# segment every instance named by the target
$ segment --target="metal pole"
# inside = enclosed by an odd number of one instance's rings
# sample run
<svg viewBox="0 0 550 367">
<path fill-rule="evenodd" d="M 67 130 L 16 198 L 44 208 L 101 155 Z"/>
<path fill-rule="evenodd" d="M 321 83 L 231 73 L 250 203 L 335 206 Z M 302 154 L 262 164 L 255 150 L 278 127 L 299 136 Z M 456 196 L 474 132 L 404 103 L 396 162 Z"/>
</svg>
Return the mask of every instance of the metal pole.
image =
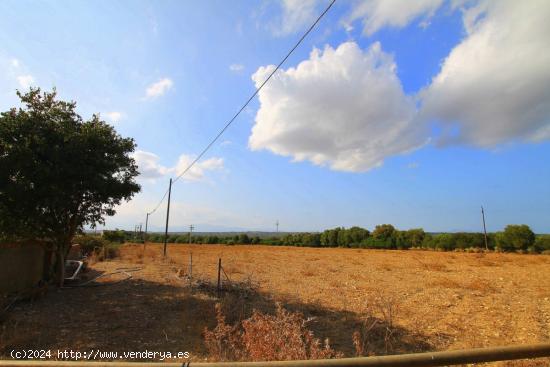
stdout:
<svg viewBox="0 0 550 367">
<path fill-rule="evenodd" d="M 168 197 L 167 206 L 166 222 L 165 229 L 164 244 L 163 253 L 164 257 L 166 257 L 167 249 L 167 238 L 169 219 L 170 206 L 171 194 L 172 178 L 170 178 L 169 185 Z"/>
<path fill-rule="evenodd" d="M 486 250 L 488 250 L 488 244 L 486 228 L 484 212 L 484 209 L 482 205 L 481 207 L 482 216 L 483 222 L 484 234 L 484 238 Z"/>
<path fill-rule="evenodd" d="M 218 267 L 218 271 L 217 286 L 217 290 L 218 298 L 220 297 L 221 285 L 221 258 L 219 258 Z"/>
</svg>

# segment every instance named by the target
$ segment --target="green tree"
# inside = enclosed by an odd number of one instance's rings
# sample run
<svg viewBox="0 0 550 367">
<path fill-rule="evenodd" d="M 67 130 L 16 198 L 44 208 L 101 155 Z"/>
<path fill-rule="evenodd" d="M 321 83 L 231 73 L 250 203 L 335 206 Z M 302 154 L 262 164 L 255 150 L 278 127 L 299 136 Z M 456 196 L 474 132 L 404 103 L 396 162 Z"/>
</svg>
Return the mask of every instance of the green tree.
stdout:
<svg viewBox="0 0 550 367">
<path fill-rule="evenodd" d="M 452 233 L 442 233 L 433 237 L 433 241 L 435 242 L 435 248 L 438 249 L 448 251 L 453 250 L 456 248 L 455 237 Z"/>
<path fill-rule="evenodd" d="M 535 242 L 535 235 L 530 228 L 526 225 L 507 225 L 504 231 L 497 235 L 497 246 L 498 246 L 505 250 L 527 250 L 527 248 L 533 246 Z"/>
<path fill-rule="evenodd" d="M 250 244 L 250 239 L 247 234 L 240 234 L 238 239 L 237 243 L 242 244 Z"/>
<path fill-rule="evenodd" d="M 338 246 L 338 238 L 339 232 L 343 229 L 339 227 L 336 228 L 327 230 L 326 230 L 321 234 L 320 238 L 320 242 L 321 246 L 326 247 L 334 247 Z"/>
<path fill-rule="evenodd" d="M 352 247 L 356 247 L 360 246 L 361 242 L 369 237 L 370 233 L 369 231 L 363 228 L 356 226 L 355 226 L 348 229 L 350 244 Z"/>
<path fill-rule="evenodd" d="M 57 100 L 55 91 L 41 94 L 40 89 L 31 89 L 27 94 L 17 93 L 24 107 L 11 109 L 0 114 L 0 236 L 14 240 L 34 240 L 44 242 L 48 249 L 56 255 L 54 260 L 48 267 L 47 277 L 51 278 L 55 274 L 59 284 L 63 283 L 65 258 L 74 235 L 85 225 L 93 226 L 104 223 L 104 218 L 115 214 L 114 208 L 124 200 L 129 201 L 135 193 L 139 192 L 140 187 L 134 180 L 138 173 L 136 163 L 130 155 L 136 147 L 133 139 L 120 137 L 112 127 L 95 115 L 85 122 L 75 111 L 76 103 Z"/>
<path fill-rule="evenodd" d="M 406 233 L 407 241 L 408 241 L 409 247 L 421 247 L 425 237 L 426 237 L 426 234 L 422 228 L 411 228 L 413 229 L 409 229 Z"/>
<path fill-rule="evenodd" d="M 391 239 L 394 234 L 395 230 L 395 229 L 392 225 L 388 224 L 384 224 L 380 225 L 377 225 L 372 233 L 372 236 L 376 239 L 386 241 Z"/>
</svg>

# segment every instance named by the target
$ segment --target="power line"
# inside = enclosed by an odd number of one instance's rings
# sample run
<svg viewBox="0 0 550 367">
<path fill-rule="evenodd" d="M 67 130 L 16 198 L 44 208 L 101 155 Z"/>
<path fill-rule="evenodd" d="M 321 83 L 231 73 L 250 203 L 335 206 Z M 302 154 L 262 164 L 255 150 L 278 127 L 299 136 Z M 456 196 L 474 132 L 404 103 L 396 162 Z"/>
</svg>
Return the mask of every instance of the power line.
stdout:
<svg viewBox="0 0 550 367">
<path fill-rule="evenodd" d="M 259 92 L 271 78 L 280 68 L 283 64 L 303 41 L 307 36 L 336 2 L 336 0 L 332 0 L 330 3 L 314 22 L 296 43 L 265 80 L 254 92 L 238 111 L 226 124 L 220 131 L 201 152 L 172 182 L 172 184 L 176 182 L 196 164 L 212 146 L 222 135 L 233 122 L 248 105 Z M 155 213 L 169 193 L 169 189 L 168 188 L 159 202 L 152 211 L 148 212 L 149 216 Z"/>
<path fill-rule="evenodd" d="M 160 201 L 159 202 L 152 211 L 151 211 L 146 214 L 151 215 L 160 207 L 160 206 L 166 197 L 168 193 L 169 190 L 167 190 L 164 194 Z"/>
<path fill-rule="evenodd" d="M 302 42 L 334 4 L 337 0 L 332 0 L 330 4 L 326 8 L 292 48 L 269 75 L 266 79 L 255 91 L 245 103 L 231 119 L 226 124 L 223 128 L 214 138 L 192 162 L 190 165 L 185 168 L 185 170 L 174 179 L 173 182 L 174 183 L 194 166 L 211 147 L 221 136 L 233 122 L 248 105 L 264 86 L 279 69 L 282 65 Z"/>
</svg>

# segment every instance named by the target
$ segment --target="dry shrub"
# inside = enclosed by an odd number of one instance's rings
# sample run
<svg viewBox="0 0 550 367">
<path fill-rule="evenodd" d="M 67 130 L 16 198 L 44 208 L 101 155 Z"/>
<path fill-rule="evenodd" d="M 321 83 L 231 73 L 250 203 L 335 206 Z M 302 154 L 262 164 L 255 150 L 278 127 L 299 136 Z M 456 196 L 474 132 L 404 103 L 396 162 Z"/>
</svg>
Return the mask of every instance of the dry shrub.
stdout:
<svg viewBox="0 0 550 367">
<path fill-rule="evenodd" d="M 244 353 L 241 334 L 238 329 L 238 324 L 234 326 L 231 326 L 225 323 L 225 317 L 222 312 L 221 304 L 217 303 L 215 307 L 217 324 L 215 328 L 211 331 L 205 328 L 204 333 L 204 339 L 206 347 L 209 353 L 214 359 L 222 361 L 228 361 L 242 360 L 244 356 Z"/>
<path fill-rule="evenodd" d="M 398 312 L 398 303 L 395 297 L 384 295 L 379 293 L 367 299 L 367 309 L 359 330 L 356 330 L 352 335 L 352 339 L 356 352 L 356 356 L 375 355 L 374 351 L 381 349 L 381 343 L 386 354 L 393 351 L 395 342 L 397 337 L 397 329 L 395 326 L 395 319 Z"/>
<path fill-rule="evenodd" d="M 243 342 L 251 360 L 291 360 L 324 359 L 333 358 L 342 356 L 331 349 L 328 339 L 325 339 L 325 343 L 322 347 L 319 339 L 315 338 L 312 331 L 308 330 L 302 314 L 298 313 L 292 313 L 282 308 L 281 304 L 277 304 L 276 315 L 266 315 L 254 310 L 252 317 L 242 322 L 244 331 L 242 337 Z"/>
<path fill-rule="evenodd" d="M 116 244 L 106 244 L 101 248 L 97 248 L 93 251 L 90 254 L 87 258 L 88 264 L 92 264 L 115 258 L 120 257 L 121 253 L 119 248 L 120 246 Z"/>
<path fill-rule="evenodd" d="M 144 252 L 142 251 L 134 251 L 130 252 L 123 252 L 122 258 L 125 260 L 129 261 L 134 263 L 143 264 L 144 260 Z"/>
<path fill-rule="evenodd" d="M 144 248 L 142 244 L 138 245 L 123 245 L 120 249 L 121 257 L 125 260 L 132 262 L 139 263 L 145 263 L 154 262 L 157 260 L 162 258 L 162 253 L 158 248 L 148 245 Z"/>
<path fill-rule="evenodd" d="M 234 326 L 227 325 L 219 304 L 216 304 L 216 312 L 217 326 L 211 331 L 205 328 L 204 337 L 206 346 L 211 356 L 218 360 L 236 360 L 259 361 L 320 359 L 336 358 L 343 357 L 341 353 L 335 351 L 330 347 L 328 339 L 322 344 L 306 326 L 306 321 L 301 313 L 293 313 L 286 310 L 279 304 L 277 304 L 276 315 L 270 315 L 254 310 L 251 317 Z"/>
</svg>

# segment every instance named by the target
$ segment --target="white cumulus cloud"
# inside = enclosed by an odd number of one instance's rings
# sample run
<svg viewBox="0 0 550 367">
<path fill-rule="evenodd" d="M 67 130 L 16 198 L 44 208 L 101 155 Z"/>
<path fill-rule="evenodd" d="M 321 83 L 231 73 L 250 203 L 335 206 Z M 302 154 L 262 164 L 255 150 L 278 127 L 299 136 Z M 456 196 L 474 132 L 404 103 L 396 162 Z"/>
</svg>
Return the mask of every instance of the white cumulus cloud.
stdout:
<svg viewBox="0 0 550 367">
<path fill-rule="evenodd" d="M 455 47 L 444 61 L 440 73 L 433 78 L 431 85 L 420 94 L 423 105 L 421 113 L 424 119 L 438 119 L 448 130 L 441 142 L 460 142 L 483 146 L 490 146 L 510 140 L 538 141 L 550 138 L 550 21 L 550 2 L 543 0 L 518 1 L 512 0 L 479 1 L 465 10 L 463 18 L 467 35 L 463 41 Z"/>
<path fill-rule="evenodd" d="M 296 161 L 308 160 L 317 165 L 329 165 L 333 170 L 350 171 L 365 171 L 381 165 L 386 157 L 411 151 L 426 143 L 423 128 L 414 122 L 415 109 L 414 102 L 404 94 L 401 84 L 396 75 L 396 67 L 391 56 L 383 52 L 378 42 L 363 52 L 355 42 L 345 42 L 335 49 L 327 45 L 323 51 L 314 48 L 309 59 L 302 62 L 295 68 L 281 69 L 259 93 L 260 108 L 257 113 L 249 142 L 251 150 L 267 149 L 277 154 L 291 157 Z M 275 67 L 274 66 L 260 67 L 252 77 L 258 87 Z"/>
<path fill-rule="evenodd" d="M 167 91 L 173 87 L 173 82 L 171 79 L 167 78 L 163 78 L 158 81 L 150 85 L 146 90 L 146 98 L 154 98 L 162 95 Z"/>
<path fill-rule="evenodd" d="M 399 28 L 405 26 L 417 18 L 423 17 L 424 19 L 421 25 L 426 25 L 428 20 L 442 4 L 444 0 L 414 0 L 410 1 L 396 0 L 365 0 L 356 2 L 353 6 L 351 13 L 344 22 L 345 26 L 356 20 L 361 19 L 364 27 L 363 31 L 365 35 L 371 35 L 383 27 L 387 26 Z"/>
<path fill-rule="evenodd" d="M 182 179 L 193 181 L 197 181 L 203 179 L 205 175 L 206 171 L 214 171 L 223 169 L 224 165 L 223 159 L 218 157 L 214 157 L 206 160 L 200 161 L 198 162 L 182 176 Z M 179 158 L 177 163 L 173 170 L 176 176 L 178 176 L 183 173 L 186 168 L 191 164 L 195 157 L 188 155 L 183 154 Z"/>
<path fill-rule="evenodd" d="M 309 26 L 319 14 L 316 14 L 316 8 L 320 1 L 314 0 L 283 0 L 281 4 L 283 12 L 279 22 L 276 24 L 272 24 L 273 33 L 278 36 L 283 36 L 302 30 L 307 25 Z"/>
<path fill-rule="evenodd" d="M 132 155 L 136 162 L 138 166 L 138 170 L 140 173 L 140 177 L 147 179 L 154 179 L 159 178 L 169 173 L 169 169 L 165 167 L 160 164 L 160 157 L 153 153 L 139 150 L 136 150 Z"/>
<path fill-rule="evenodd" d="M 194 159 L 193 156 L 185 154 L 180 155 L 179 159 L 174 167 L 167 167 L 160 164 L 160 157 L 154 153 L 138 150 L 131 155 L 136 161 L 141 178 L 148 179 L 155 179 L 163 177 L 167 175 L 178 176 L 185 170 Z M 215 157 L 197 162 L 186 174 L 182 176 L 182 180 L 193 181 L 199 181 L 205 178 L 206 172 L 220 170 L 224 168 L 224 162 L 222 158 Z"/>
</svg>

